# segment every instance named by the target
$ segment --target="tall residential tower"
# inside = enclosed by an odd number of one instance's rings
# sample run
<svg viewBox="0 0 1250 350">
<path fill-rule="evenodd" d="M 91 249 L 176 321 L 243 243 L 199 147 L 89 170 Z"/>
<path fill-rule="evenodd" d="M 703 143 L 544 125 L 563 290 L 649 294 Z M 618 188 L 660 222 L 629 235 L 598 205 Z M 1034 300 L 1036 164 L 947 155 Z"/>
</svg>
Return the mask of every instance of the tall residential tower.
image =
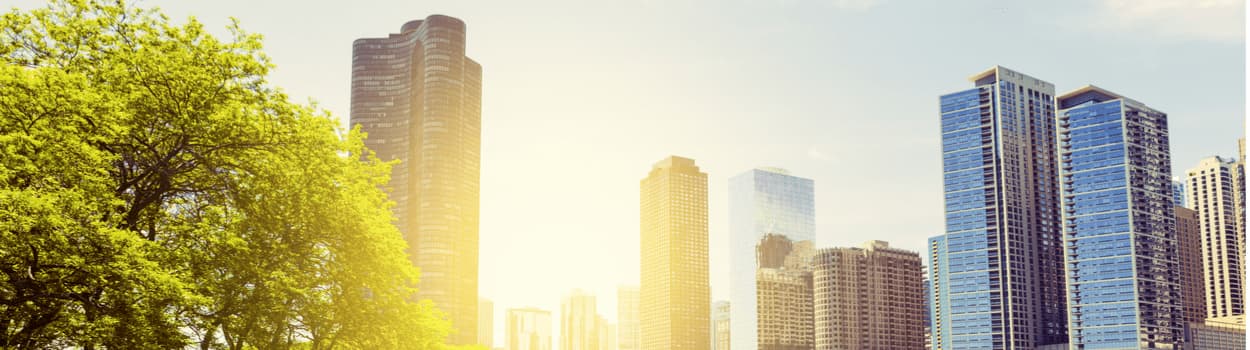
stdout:
<svg viewBox="0 0 1250 350">
<path fill-rule="evenodd" d="M 1200 161 L 1197 166 L 1188 170 L 1188 199 L 1197 213 L 1201 229 L 1207 313 L 1208 318 L 1245 315 L 1245 258 L 1244 251 L 1246 232 L 1238 223 L 1245 220 L 1238 217 L 1244 214 L 1244 209 L 1237 204 L 1244 194 L 1238 192 L 1242 183 L 1239 161 L 1217 157 L 1210 157 Z"/>
<path fill-rule="evenodd" d="M 710 291 L 708 269 L 708 223 L 707 174 L 700 171 L 693 159 L 671 156 L 655 164 L 647 177 L 640 182 L 641 280 L 641 340 L 643 349 L 706 350 L 710 348 Z"/>
<path fill-rule="evenodd" d="M 454 344 L 476 344 L 477 340 L 479 189 L 481 117 L 481 66 L 465 55 L 465 23 L 449 16 L 434 15 L 405 23 L 399 33 L 387 37 L 358 39 L 353 44 L 350 122 L 369 134 L 364 143 L 384 161 L 400 160 L 393 168 L 386 192 L 396 204 L 393 209 L 397 225 L 409 245 L 409 256 L 421 272 L 417 298 L 432 300 L 437 307 L 448 314 L 456 331 L 449 341 Z"/>
<path fill-rule="evenodd" d="M 922 261 L 918 253 L 889 247 L 885 241 L 868 241 L 860 248 L 824 248 L 816 253 L 813 268 L 815 319 L 815 350 L 838 350 L 847 349 L 868 350 L 923 349 L 925 344 L 923 309 L 925 305 L 922 283 Z"/>
<path fill-rule="evenodd" d="M 933 349 L 1034 349 L 1041 345 L 1064 343 L 1067 339 L 1064 301 L 1063 252 L 1061 242 L 1053 94 L 1053 84 L 998 66 L 970 77 L 975 88 L 940 96 L 940 105 L 946 234 L 930 239 L 929 268 L 932 301 Z"/>
<path fill-rule="evenodd" d="M 1184 320 L 1180 263 L 1171 186 L 1171 171 L 1167 115 L 1138 102 L 1094 86 L 1086 86 L 1055 98 L 1059 111 L 1056 119 L 1060 144 L 1062 201 L 1070 347 L 1074 349 L 1179 349 L 1183 342 Z"/>
</svg>

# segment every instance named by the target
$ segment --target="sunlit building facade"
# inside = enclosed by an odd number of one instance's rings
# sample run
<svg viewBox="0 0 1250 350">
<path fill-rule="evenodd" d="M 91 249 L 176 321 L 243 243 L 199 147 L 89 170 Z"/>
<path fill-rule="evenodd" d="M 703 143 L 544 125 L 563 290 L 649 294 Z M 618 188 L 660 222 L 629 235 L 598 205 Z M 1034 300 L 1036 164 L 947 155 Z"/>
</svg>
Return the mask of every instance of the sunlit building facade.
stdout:
<svg viewBox="0 0 1250 350">
<path fill-rule="evenodd" d="M 785 235 L 775 234 L 766 234 L 757 245 L 755 260 L 759 262 L 755 278 L 756 283 L 757 339 L 758 345 L 749 348 L 763 350 L 799 350 L 815 348 L 813 286 L 811 265 L 815 250 L 811 240 L 791 241 Z"/>
<path fill-rule="evenodd" d="M 506 338 L 507 350 L 552 350 L 552 319 L 549 311 L 532 308 L 507 309 Z"/>
<path fill-rule="evenodd" d="M 889 247 L 886 241 L 868 241 L 862 247 L 826 248 L 818 250 L 814 257 L 813 270 L 815 317 L 815 350 L 871 350 L 924 349 L 924 299 L 922 283 L 921 258 L 918 253 Z"/>
<path fill-rule="evenodd" d="M 730 326 L 730 313 L 731 309 L 729 301 L 718 301 L 713 303 L 712 308 L 712 350 L 728 350 L 731 348 L 730 343 L 730 337 L 731 333 Z"/>
<path fill-rule="evenodd" d="M 1179 349 L 1183 342 L 1183 303 L 1173 201 L 1171 191 L 1169 140 L 1167 115 L 1138 102 L 1094 86 L 1086 86 L 1055 98 L 1059 109 L 1057 123 L 1060 143 L 1064 233 L 1070 345 L 1076 349 Z"/>
<path fill-rule="evenodd" d="M 1200 322 L 1206 318 L 1206 305 L 1205 280 L 1203 272 L 1202 237 L 1201 227 L 1199 223 L 1197 212 L 1188 208 L 1177 206 L 1175 208 L 1176 237 L 1178 249 L 1178 261 L 1180 265 L 1180 277 L 1183 312 L 1183 320 L 1187 323 Z"/>
<path fill-rule="evenodd" d="M 563 299 L 561 307 L 560 324 L 560 350 L 599 350 L 601 345 L 600 328 L 602 320 L 597 312 L 596 297 L 581 290 L 575 290 Z"/>
<path fill-rule="evenodd" d="M 1247 348 L 1246 325 L 1246 319 L 1245 315 L 1211 318 L 1198 323 L 1191 323 L 1186 325 L 1186 343 L 1184 349 L 1189 350 L 1242 350 Z"/>
<path fill-rule="evenodd" d="M 485 298 L 479 298 L 478 309 L 478 325 L 477 329 L 478 337 L 478 344 L 490 348 L 494 346 L 493 336 L 494 332 L 493 325 L 493 302 Z"/>
<path fill-rule="evenodd" d="M 945 234 L 931 239 L 928 253 L 934 349 L 1035 349 L 1041 345 L 1066 343 L 1067 339 L 1064 300 L 1063 255 L 1059 222 L 1058 180 L 1052 84 L 996 65 L 970 78 L 975 88 L 940 96 L 941 129 L 945 206 Z"/>
<path fill-rule="evenodd" d="M 641 299 L 640 316 L 642 349 L 705 350 L 710 348 L 710 290 L 708 270 L 708 223 L 707 174 L 702 172 L 692 159 L 672 156 L 654 164 L 650 174 L 640 182 L 641 279 L 640 294 Z"/>
<path fill-rule="evenodd" d="M 764 345 L 758 340 L 760 311 L 757 306 L 757 269 L 761 266 L 756 259 L 757 245 L 766 234 L 782 235 L 791 241 L 814 241 L 815 234 L 814 182 L 810 179 L 794 176 L 784 169 L 774 168 L 756 168 L 732 177 L 729 182 L 730 223 L 730 302 L 735 306 L 732 310 L 731 342 L 736 349 L 755 349 Z"/>
<path fill-rule="evenodd" d="M 477 343 L 479 189 L 481 116 L 481 66 L 465 55 L 466 27 L 460 19 L 434 14 L 424 19 L 406 22 L 399 33 L 382 38 L 361 38 L 353 43 L 350 122 L 369 134 L 364 143 L 383 161 L 400 160 L 393 168 L 386 191 L 395 205 L 392 209 L 399 229 L 409 245 L 408 255 L 421 272 L 417 297 L 430 300 L 449 316 L 455 330 L 449 342 L 464 345 Z"/>
<path fill-rule="evenodd" d="M 640 331 L 640 304 L 639 288 L 636 286 L 619 286 L 617 297 L 618 307 L 617 311 L 618 319 L 617 341 L 619 350 L 637 350 L 641 349 Z"/>
<path fill-rule="evenodd" d="M 1244 249 L 1246 233 L 1239 225 L 1239 215 L 1244 215 L 1244 209 L 1238 206 L 1239 198 L 1245 196 L 1239 192 L 1241 179 L 1239 161 L 1218 157 L 1210 157 L 1200 161 L 1197 166 L 1188 170 L 1188 199 L 1197 213 L 1202 233 L 1202 245 L 1204 260 L 1204 272 L 1207 314 L 1208 318 L 1245 315 L 1245 270 Z"/>
</svg>

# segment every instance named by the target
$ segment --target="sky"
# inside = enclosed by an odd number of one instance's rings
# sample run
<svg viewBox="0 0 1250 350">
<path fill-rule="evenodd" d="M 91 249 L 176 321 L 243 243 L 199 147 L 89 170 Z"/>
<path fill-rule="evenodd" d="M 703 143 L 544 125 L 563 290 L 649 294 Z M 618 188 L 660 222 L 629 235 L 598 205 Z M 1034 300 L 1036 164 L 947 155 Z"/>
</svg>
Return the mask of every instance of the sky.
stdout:
<svg viewBox="0 0 1250 350">
<path fill-rule="evenodd" d="M 361 37 L 384 37 L 408 21 L 442 13 L 465 20 L 468 27 L 467 55 L 483 65 L 480 257 L 480 295 L 495 301 L 495 344 L 502 344 L 504 308 L 534 306 L 558 313 L 561 299 L 576 287 L 597 294 L 600 314 L 616 321 L 616 286 L 639 282 L 639 183 L 654 162 L 672 154 L 693 158 L 709 177 L 710 274 L 713 300 L 728 299 L 728 178 L 758 166 L 780 167 L 815 181 L 817 247 L 858 245 L 866 240 L 884 240 L 897 247 L 922 252 L 926 239 L 943 231 L 937 95 L 972 88 L 966 77 L 998 64 L 1056 84 L 1059 94 L 1092 83 L 1168 113 L 1174 174 L 1180 174 L 1210 155 L 1234 156 L 1245 128 L 1245 2 L 1232 0 L 953 1 L 897 0 L 715 0 L 351 1 L 146 1 L 138 4 L 160 7 L 178 23 L 193 15 L 221 36 L 230 16 L 238 19 L 246 30 L 264 35 L 265 49 L 277 67 L 270 80 L 298 101 L 314 101 L 348 124 L 351 42 Z M 16 0 L 19 9 L 40 6 L 38 1 Z"/>
</svg>

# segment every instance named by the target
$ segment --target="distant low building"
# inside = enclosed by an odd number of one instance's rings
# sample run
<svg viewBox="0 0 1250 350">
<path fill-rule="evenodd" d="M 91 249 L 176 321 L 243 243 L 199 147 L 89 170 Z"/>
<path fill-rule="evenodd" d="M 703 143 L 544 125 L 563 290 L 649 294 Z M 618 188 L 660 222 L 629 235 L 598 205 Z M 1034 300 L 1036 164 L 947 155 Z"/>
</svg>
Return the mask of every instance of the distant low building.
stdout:
<svg viewBox="0 0 1250 350">
<path fill-rule="evenodd" d="M 712 304 L 712 329 L 711 333 L 713 339 L 712 350 L 730 350 L 730 302 L 726 301 L 718 301 Z"/>
<path fill-rule="evenodd" d="M 1186 343 L 1184 349 L 1189 350 L 1239 350 L 1246 349 L 1246 319 L 1245 315 L 1227 317 L 1209 318 L 1203 322 L 1187 324 L 1185 330 Z"/>
</svg>

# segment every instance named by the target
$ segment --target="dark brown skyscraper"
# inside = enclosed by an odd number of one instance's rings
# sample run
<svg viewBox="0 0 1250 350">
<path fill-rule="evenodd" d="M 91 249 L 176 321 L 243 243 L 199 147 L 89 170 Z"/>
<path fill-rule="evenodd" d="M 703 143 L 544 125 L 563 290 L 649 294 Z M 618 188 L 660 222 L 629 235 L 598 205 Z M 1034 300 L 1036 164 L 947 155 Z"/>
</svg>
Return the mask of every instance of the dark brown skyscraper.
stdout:
<svg viewBox="0 0 1250 350">
<path fill-rule="evenodd" d="M 401 160 L 392 170 L 387 194 L 397 203 L 393 210 L 400 230 L 409 244 L 409 256 L 421 272 L 418 298 L 433 300 L 438 308 L 448 313 L 456 330 L 450 341 L 455 344 L 474 344 L 477 340 L 477 301 L 481 101 L 481 66 L 465 55 L 466 26 L 460 19 L 432 14 L 425 19 L 406 22 L 399 33 L 383 38 L 363 38 L 353 42 L 351 122 L 370 134 L 365 144 L 384 160 Z"/>
</svg>

